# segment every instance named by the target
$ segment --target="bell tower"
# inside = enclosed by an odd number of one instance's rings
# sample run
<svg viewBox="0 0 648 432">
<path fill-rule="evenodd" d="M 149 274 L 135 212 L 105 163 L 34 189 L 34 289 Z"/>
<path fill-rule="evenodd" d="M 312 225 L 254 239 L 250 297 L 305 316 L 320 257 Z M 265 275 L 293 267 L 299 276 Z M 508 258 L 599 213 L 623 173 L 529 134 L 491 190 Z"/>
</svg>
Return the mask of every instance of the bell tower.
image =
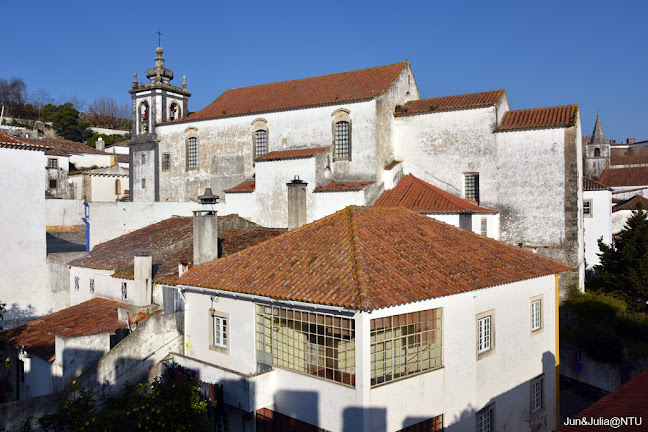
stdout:
<svg viewBox="0 0 648 432">
<path fill-rule="evenodd" d="M 186 78 L 184 75 L 181 88 L 170 83 L 174 76 L 173 72 L 165 67 L 162 46 L 156 49 L 155 65 L 146 71 L 147 83 L 138 83 L 136 71 L 130 92 L 132 100 L 132 141 L 130 145 L 130 165 L 130 201 L 145 202 L 159 201 L 159 179 L 160 159 L 157 133 L 156 128 L 157 124 L 186 118 L 188 114 L 188 100 L 191 95 L 187 90 Z"/>
</svg>

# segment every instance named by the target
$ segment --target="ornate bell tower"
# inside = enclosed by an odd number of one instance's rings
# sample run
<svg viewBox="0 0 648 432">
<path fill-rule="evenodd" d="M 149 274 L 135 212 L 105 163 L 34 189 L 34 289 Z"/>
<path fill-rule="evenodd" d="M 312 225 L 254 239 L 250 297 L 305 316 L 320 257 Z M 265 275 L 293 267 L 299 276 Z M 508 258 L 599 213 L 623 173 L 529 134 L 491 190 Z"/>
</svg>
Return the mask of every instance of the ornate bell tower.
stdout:
<svg viewBox="0 0 648 432">
<path fill-rule="evenodd" d="M 188 115 L 188 99 L 191 95 L 186 89 L 186 77 L 183 76 L 182 87 L 173 86 L 170 82 L 174 76 L 173 72 L 164 66 L 163 49 L 159 46 L 156 50 L 155 66 L 146 71 L 146 76 L 149 82 L 141 84 L 137 81 L 137 73 L 135 73 L 132 88 L 129 92 L 132 98 L 132 141 L 130 147 L 130 201 L 145 202 L 159 201 L 159 171 L 160 159 L 156 124 L 182 119 Z"/>
</svg>

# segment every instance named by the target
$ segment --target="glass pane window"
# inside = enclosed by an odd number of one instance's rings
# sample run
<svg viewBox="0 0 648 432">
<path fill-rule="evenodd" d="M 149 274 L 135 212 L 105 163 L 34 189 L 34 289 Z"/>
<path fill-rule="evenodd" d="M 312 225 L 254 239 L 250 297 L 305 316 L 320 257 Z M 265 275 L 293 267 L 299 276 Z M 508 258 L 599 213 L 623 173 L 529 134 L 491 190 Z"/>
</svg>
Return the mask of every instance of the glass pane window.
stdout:
<svg viewBox="0 0 648 432">
<path fill-rule="evenodd" d="M 479 174 L 465 174 L 465 199 L 473 201 L 479 203 Z"/>
<path fill-rule="evenodd" d="M 478 352 L 483 352 L 491 349 L 491 316 L 487 316 L 478 320 Z"/>
<path fill-rule="evenodd" d="M 349 126 L 349 122 L 344 121 L 340 121 L 335 124 L 335 129 L 336 137 L 335 141 L 336 145 L 335 152 L 336 158 L 350 158 L 350 141 Z"/>
<path fill-rule="evenodd" d="M 483 236 L 487 236 L 487 220 L 486 218 L 482 218 L 481 221 L 481 235 Z"/>
<path fill-rule="evenodd" d="M 532 411 L 535 412 L 539 410 L 543 407 L 543 378 L 539 378 L 532 382 L 532 392 L 531 396 L 532 400 Z"/>
<path fill-rule="evenodd" d="M 49 158 L 48 161 L 48 168 L 53 169 L 57 169 L 58 167 L 58 160 L 55 158 Z"/>
<path fill-rule="evenodd" d="M 189 169 L 198 168 L 198 159 L 197 138 L 195 137 L 190 137 L 187 142 L 187 166 Z"/>
<path fill-rule="evenodd" d="M 267 135 L 267 130 L 257 130 L 254 137 L 255 143 L 255 153 L 254 158 L 258 158 L 265 155 L 268 150 Z"/>
<path fill-rule="evenodd" d="M 170 169 L 170 154 L 168 153 L 163 153 L 162 158 L 162 170 L 166 170 L 165 171 Z"/>
<path fill-rule="evenodd" d="M 220 347 L 227 347 L 227 319 L 223 317 L 217 316 L 212 316 L 213 330 L 213 338 L 212 345 Z"/>
<path fill-rule="evenodd" d="M 493 419 L 493 407 L 487 407 L 487 408 L 479 412 L 477 416 L 477 432 L 491 432 L 494 430 Z"/>
<path fill-rule="evenodd" d="M 541 315 L 542 310 L 541 309 L 541 300 L 536 300 L 531 303 L 531 312 L 532 330 L 534 331 L 540 329 L 542 324 Z"/>
<path fill-rule="evenodd" d="M 95 292 L 95 283 L 94 279 L 90 279 L 89 288 L 89 290 L 91 294 Z"/>
</svg>

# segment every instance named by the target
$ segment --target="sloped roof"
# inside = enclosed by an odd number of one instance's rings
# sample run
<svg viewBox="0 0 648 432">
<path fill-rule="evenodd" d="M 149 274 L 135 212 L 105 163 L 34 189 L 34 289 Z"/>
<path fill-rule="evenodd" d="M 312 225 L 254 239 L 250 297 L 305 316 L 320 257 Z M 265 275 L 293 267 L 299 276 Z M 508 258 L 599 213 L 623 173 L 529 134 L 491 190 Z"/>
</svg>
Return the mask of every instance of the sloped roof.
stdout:
<svg viewBox="0 0 648 432">
<path fill-rule="evenodd" d="M 598 180 L 601 184 L 610 187 L 633 186 L 641 186 L 648 185 L 648 166 L 644 167 L 612 168 L 605 169 Z"/>
<path fill-rule="evenodd" d="M 180 278 L 181 284 L 270 297 L 278 299 L 336 306 L 357 310 L 370 310 L 465 292 L 570 270 L 566 264 L 452 226 L 404 209 L 367 208 L 351 206 L 334 214 L 227 257 L 194 267 Z"/>
<path fill-rule="evenodd" d="M 618 429 L 616 427 L 608 425 L 566 425 L 562 424 L 553 431 L 558 432 L 608 432 L 612 430 L 623 430 L 627 431 L 638 430 L 645 430 L 646 418 L 648 418 L 648 377 L 648 370 L 645 370 L 618 388 L 590 406 L 577 415 L 572 419 L 592 419 L 596 420 L 603 419 L 624 419 L 630 417 L 643 422 L 643 426 L 625 426 Z"/>
<path fill-rule="evenodd" d="M 254 192 L 255 188 L 255 180 L 247 180 L 229 189 L 223 191 L 226 193 L 245 193 Z"/>
<path fill-rule="evenodd" d="M 115 160 L 119 163 L 128 163 L 130 162 L 129 158 L 129 154 L 114 154 L 115 158 Z"/>
<path fill-rule="evenodd" d="M 611 189 L 600 183 L 588 177 L 583 177 L 583 187 L 584 191 L 592 191 L 611 190 Z"/>
<path fill-rule="evenodd" d="M 395 116 L 403 116 L 455 110 L 487 107 L 494 106 L 501 97 L 505 95 L 505 89 L 492 91 L 450 96 L 410 101 L 403 106 L 400 111 L 396 111 Z"/>
<path fill-rule="evenodd" d="M 112 334 L 118 329 L 127 327 L 126 323 L 118 321 L 117 308 L 128 306 L 124 303 L 99 298 L 95 298 L 80 304 L 70 307 L 3 332 L 4 336 L 10 338 L 12 344 L 17 347 L 24 345 L 27 352 L 52 363 L 55 359 L 55 336 L 59 335 L 67 337 L 76 336 L 85 336 L 107 332 Z"/>
<path fill-rule="evenodd" d="M 77 170 L 71 173 L 70 172 L 70 176 L 86 174 L 94 175 L 99 176 L 118 176 L 123 177 L 129 175 L 129 169 L 119 166 L 118 164 L 108 167 L 95 168 L 89 169 L 83 169 Z"/>
<path fill-rule="evenodd" d="M 315 148 L 293 149 L 290 150 L 274 151 L 267 153 L 263 156 L 256 158 L 254 162 L 262 162 L 282 160 L 295 159 L 309 158 L 314 156 L 317 154 L 329 149 L 331 147 L 319 147 Z"/>
<path fill-rule="evenodd" d="M 302 79 L 264 84 L 248 87 L 227 90 L 207 107 L 197 112 L 191 114 L 180 122 L 186 122 L 198 120 L 256 113 L 278 111 L 355 101 L 367 100 L 383 94 L 393 83 L 408 63 L 402 62 L 389 65 Z"/>
<path fill-rule="evenodd" d="M 575 125 L 578 111 L 578 105 L 566 105 L 562 106 L 519 110 L 506 112 L 505 116 L 496 131 L 506 131 L 545 128 L 568 127 Z"/>
<path fill-rule="evenodd" d="M 68 154 L 85 154 L 108 155 L 113 155 L 112 153 L 108 153 L 82 143 L 60 139 L 49 139 L 45 138 L 41 139 L 23 138 L 24 141 L 34 144 L 40 144 L 45 145 L 54 149 L 62 151 Z"/>
<path fill-rule="evenodd" d="M 343 192 L 358 191 L 371 184 L 376 183 L 373 181 L 334 181 L 320 187 L 315 188 L 313 192 Z"/>
<path fill-rule="evenodd" d="M 628 155 L 618 156 L 612 155 L 610 158 L 610 166 L 621 165 L 648 165 L 648 155 Z"/>
<path fill-rule="evenodd" d="M 404 207 L 410 210 L 427 214 L 436 214 L 441 213 L 445 214 L 472 213 L 498 213 L 497 211 L 479 206 L 473 202 L 457 197 L 441 189 L 419 179 L 410 173 L 402 178 L 396 187 L 383 193 L 373 206 L 378 207 Z"/>
<path fill-rule="evenodd" d="M 607 144 L 600 120 L 598 113 L 596 118 L 595 125 L 593 130 L 592 137 L 589 144 Z"/>
<path fill-rule="evenodd" d="M 0 132 L 0 148 L 7 148 L 27 150 L 47 150 L 52 148 L 44 143 L 32 143 L 24 138 L 18 138 L 8 135 L 4 133 Z"/>
<path fill-rule="evenodd" d="M 612 211 L 613 212 L 624 210 L 629 210 L 633 211 L 637 209 L 637 204 L 641 203 L 642 210 L 648 211 L 648 199 L 640 195 L 636 195 L 631 198 L 620 202 L 613 206 Z"/>
<path fill-rule="evenodd" d="M 56 156 L 65 157 L 69 157 L 69 154 L 66 153 L 61 150 L 57 149 L 50 149 L 45 152 L 45 155 L 50 156 Z"/>
</svg>

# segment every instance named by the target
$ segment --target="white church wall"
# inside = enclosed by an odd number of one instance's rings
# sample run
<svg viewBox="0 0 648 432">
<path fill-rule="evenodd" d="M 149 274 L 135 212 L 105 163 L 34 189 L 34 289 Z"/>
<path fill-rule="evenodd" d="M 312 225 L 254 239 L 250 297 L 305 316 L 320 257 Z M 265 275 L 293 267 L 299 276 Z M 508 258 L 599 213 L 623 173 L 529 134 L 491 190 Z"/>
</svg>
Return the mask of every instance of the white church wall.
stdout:
<svg viewBox="0 0 648 432">
<path fill-rule="evenodd" d="M 69 157 L 69 161 L 74 164 L 77 169 L 90 168 L 96 168 L 109 167 L 114 165 L 114 156 L 110 155 L 92 154 L 74 154 Z"/>
<path fill-rule="evenodd" d="M 362 206 L 366 204 L 365 193 L 362 189 L 358 191 L 338 192 L 317 192 L 312 194 L 311 199 L 313 208 L 312 213 L 312 219 L 308 219 L 309 223 L 334 213 L 345 208 L 350 205 Z"/>
<path fill-rule="evenodd" d="M 612 244 L 612 232 L 611 191 L 583 191 L 583 200 L 591 200 L 590 215 L 584 214 L 584 237 L 585 251 L 584 253 L 587 270 L 599 264 L 600 260 L 597 254 L 600 252 L 598 245 L 598 239 L 601 238 L 604 243 L 608 245 Z"/>
<path fill-rule="evenodd" d="M 68 226 L 83 225 L 84 210 L 83 201 L 78 199 L 46 199 L 45 202 L 46 224 L 47 227 L 57 227 Z"/>
</svg>

